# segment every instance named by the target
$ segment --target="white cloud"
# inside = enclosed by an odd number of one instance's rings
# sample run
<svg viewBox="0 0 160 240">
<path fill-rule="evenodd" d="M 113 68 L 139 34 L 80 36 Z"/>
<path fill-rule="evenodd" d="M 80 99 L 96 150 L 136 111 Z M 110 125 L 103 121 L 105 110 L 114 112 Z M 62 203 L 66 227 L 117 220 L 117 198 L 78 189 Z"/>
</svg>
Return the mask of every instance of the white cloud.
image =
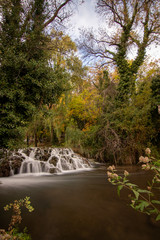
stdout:
<svg viewBox="0 0 160 240">
<path fill-rule="evenodd" d="M 70 22 L 72 24 L 71 31 L 69 31 L 69 33 L 73 39 L 76 39 L 79 35 L 79 29 L 82 28 L 93 28 L 97 29 L 98 27 L 98 17 L 95 11 L 95 0 L 86 0 L 83 4 L 79 6 L 77 10 L 71 19 Z"/>
</svg>

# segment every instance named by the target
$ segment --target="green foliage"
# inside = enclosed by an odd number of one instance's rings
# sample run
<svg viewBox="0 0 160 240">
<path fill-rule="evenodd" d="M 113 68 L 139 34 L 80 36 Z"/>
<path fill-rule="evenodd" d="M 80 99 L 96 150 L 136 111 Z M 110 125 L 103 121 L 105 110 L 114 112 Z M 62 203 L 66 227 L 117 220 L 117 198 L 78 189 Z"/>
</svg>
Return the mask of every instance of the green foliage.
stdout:
<svg viewBox="0 0 160 240">
<path fill-rule="evenodd" d="M 12 234 L 12 238 L 18 240 L 31 240 L 31 237 L 28 233 L 27 228 L 24 229 L 23 232 L 18 232 L 20 231 L 16 228 L 13 228 Z"/>
<path fill-rule="evenodd" d="M 83 148 L 82 144 L 83 142 L 83 138 L 84 140 L 85 136 L 84 132 L 79 129 L 74 122 L 73 123 L 69 123 L 71 124 L 67 126 L 65 133 L 65 144 L 68 146 L 73 147 L 71 148 L 82 150 Z"/>
<path fill-rule="evenodd" d="M 97 91 L 94 89 L 88 89 L 90 88 L 83 90 L 83 92 L 77 95 L 78 94 L 73 95 L 73 96 L 70 103 L 69 104 L 69 115 L 71 115 L 71 116 L 77 124 L 79 129 L 83 130 L 88 129 L 86 128 L 90 126 L 88 125 L 93 125 L 96 121 L 98 115 L 101 111 L 101 108 L 97 108 L 99 107 L 95 104 L 99 101 L 101 101 L 100 96 L 97 95 Z"/>
<path fill-rule="evenodd" d="M 0 31 L 0 50 L 1 54 L 0 63 L 0 77 L 1 81 L 0 86 L 0 113 L 1 117 L 0 124 L 0 147 L 15 147 L 19 138 L 21 142 L 25 133 L 25 128 L 31 120 L 37 108 L 41 108 L 41 105 L 55 102 L 64 90 L 64 83 L 68 77 L 64 69 L 54 69 L 49 65 L 50 55 L 47 49 L 51 39 L 45 35 L 43 28 L 45 19 L 46 19 L 45 12 L 46 7 L 44 0 L 34 0 L 27 10 L 29 12 L 25 12 L 25 5 L 20 1 L 11 0 L 0 2 L 2 23 Z"/>
<path fill-rule="evenodd" d="M 114 166 L 110 166 L 109 165 L 107 174 L 108 176 L 108 181 L 112 183 L 113 185 L 117 185 L 117 191 L 118 195 L 120 195 L 120 191 L 124 188 L 129 190 L 132 194 L 130 197 L 131 201 L 130 206 L 134 209 L 140 212 L 145 213 L 149 215 L 153 215 L 155 217 L 156 221 L 160 221 L 160 202 L 157 198 L 155 194 L 155 190 L 159 192 L 160 190 L 159 183 L 160 185 L 160 160 L 158 160 L 150 156 L 150 150 L 151 149 L 147 148 L 146 153 L 148 157 L 143 157 L 142 155 L 139 159 L 141 164 L 143 162 L 142 169 L 146 170 L 150 170 L 153 171 L 154 175 L 151 182 L 148 185 L 147 189 L 142 189 L 137 185 L 130 182 L 128 178 L 129 174 L 125 169 L 124 174 L 125 175 L 121 176 L 116 174 L 116 170 Z"/>
<path fill-rule="evenodd" d="M 40 108 L 35 115 L 31 124 L 28 130 L 31 137 L 36 133 L 38 141 L 50 142 L 54 145 L 66 145 L 72 147 L 81 149 L 88 156 L 93 157 L 100 161 L 109 161 L 115 164 L 135 164 L 138 160 L 139 155 L 141 155 L 146 144 L 153 147 L 154 152 L 158 154 L 157 141 L 157 131 L 159 124 L 156 128 L 153 121 L 152 106 L 154 101 L 152 86 L 153 82 L 152 80 L 156 75 L 157 77 L 158 67 L 155 63 L 146 63 L 140 70 L 135 87 L 136 89 L 134 94 L 130 96 L 130 101 L 119 105 L 116 98 L 117 94 L 117 74 L 115 73 L 111 75 L 105 68 L 92 73 L 88 77 L 88 79 L 81 79 L 81 89 L 79 89 L 78 83 L 76 90 L 72 92 L 72 88 L 61 95 L 61 96 L 55 104 L 49 104 Z M 64 90 L 73 85 L 68 82 L 63 81 Z M 158 113 L 156 112 L 157 119 L 159 119 Z M 146 72 L 146 66 L 148 66 L 148 70 Z"/>
<path fill-rule="evenodd" d="M 103 156 L 107 161 L 109 160 L 115 164 L 135 164 L 138 160 L 138 156 L 142 154 L 143 150 L 146 145 L 150 146 L 154 144 L 155 148 L 159 146 L 154 140 L 158 141 L 159 123 L 155 129 L 154 125 L 152 111 L 151 112 L 152 107 L 153 95 L 151 85 L 152 87 L 152 80 L 157 73 L 159 67 L 155 64 L 145 62 L 145 64 L 139 73 L 136 84 L 136 89 L 135 93 L 130 96 L 130 101 L 122 104 L 117 104 L 117 96 L 118 92 L 116 91 L 117 83 L 113 84 L 114 80 L 110 80 L 112 84 L 108 85 L 108 86 L 103 92 L 102 111 L 99 116 L 98 123 L 101 127 L 97 128 L 97 131 L 94 136 L 98 138 L 97 143 L 98 146 L 96 155 Z M 156 120 L 160 119 L 159 118 L 158 112 L 156 112 Z M 148 67 L 146 72 L 146 66 Z"/>
<path fill-rule="evenodd" d="M 102 130 L 102 126 L 97 123 L 95 125 L 91 125 L 84 133 L 85 133 L 84 138 L 82 140 L 81 144 L 83 147 L 85 155 L 89 158 L 92 158 L 100 162 L 100 161 L 102 162 L 107 161 L 107 157 L 106 152 L 102 150 L 103 142 L 103 137 L 100 133 L 99 135 L 101 128 Z"/>
<path fill-rule="evenodd" d="M 130 5 L 130 9 L 126 5 L 126 11 L 117 12 L 119 8 L 124 7 L 124 1 L 120 1 L 120 5 L 116 7 L 114 0 L 112 7 L 108 9 L 112 1 L 108 1 L 108 6 L 104 1 L 100 11 L 105 12 L 105 5 L 108 12 L 119 13 L 123 20 L 123 27 L 111 40 L 115 47 L 115 53 L 107 50 L 101 54 L 114 62 L 117 68 L 113 74 L 106 67 L 96 70 L 91 69 L 87 76 L 88 68 L 83 66 L 82 62 L 77 56 L 77 47 L 68 35 L 54 29 L 49 34 L 44 31 L 44 26 L 48 19 L 47 12 L 47 0 L 33 0 L 31 4 L 27 1 L 27 8 L 23 1 L 8 0 L 0 2 L 1 18 L 2 22 L 0 32 L 0 105 L 0 147 L 16 148 L 25 143 L 24 136 L 38 144 L 38 142 L 56 145 L 71 145 L 82 149 L 101 161 L 110 161 L 116 164 L 129 164 L 136 163 L 145 146 L 153 146 L 157 154 L 160 141 L 160 116 L 156 108 L 160 103 L 159 67 L 157 63 L 147 62 L 142 66 L 145 55 L 145 51 L 149 37 L 147 33 L 148 24 L 144 25 L 144 38 L 140 40 L 133 30 L 139 21 L 138 3 L 134 6 Z M 137 44 L 137 57 L 133 60 L 127 60 L 128 47 L 132 44 Z M 147 3 L 144 13 L 148 14 L 150 10 Z M 152 6 L 153 14 L 157 10 Z M 146 22 L 150 21 L 146 17 Z M 153 23 L 157 25 L 157 20 Z"/>
<path fill-rule="evenodd" d="M 79 88 L 82 83 L 82 80 L 84 76 L 85 78 L 87 67 L 83 66 L 81 61 L 77 56 L 77 48 L 75 42 L 73 42 L 69 36 L 64 34 L 62 31 L 57 31 L 54 29 L 52 29 L 50 36 L 52 40 L 48 45 L 50 52 L 51 58 L 54 64 L 54 68 L 58 70 L 59 68 L 61 71 L 65 71 L 69 73 L 69 81 L 65 82 L 66 89 L 70 90 L 71 89 Z"/>
<path fill-rule="evenodd" d="M 153 77 L 151 85 L 152 93 L 152 103 L 154 106 L 152 107 L 156 108 L 157 108 L 157 107 L 160 103 L 160 75 L 157 75 Z"/>
<path fill-rule="evenodd" d="M 4 207 L 4 210 L 7 211 L 11 209 L 12 209 L 13 213 L 9 226 L 8 231 L 3 230 L 5 229 L 0 229 L 0 237 L 1 235 L 2 239 L 7 239 L 24 240 L 29 240 L 31 239 L 30 235 L 28 235 L 26 227 L 23 232 L 19 232 L 18 227 L 22 220 L 21 213 L 21 208 L 24 207 L 30 212 L 31 212 L 35 209 L 31 206 L 30 198 L 28 197 L 23 198 L 25 199 L 16 200 L 12 203 L 9 204 Z"/>
<path fill-rule="evenodd" d="M 153 139 L 153 143 L 157 145 L 159 148 L 160 144 L 160 113 L 158 111 L 158 106 L 160 106 L 160 76 L 159 74 L 155 76 L 154 76 L 152 80 L 151 87 L 152 92 L 151 99 L 151 114 L 153 126 L 155 130 L 155 134 Z"/>
<path fill-rule="evenodd" d="M 69 106 L 68 106 L 72 93 L 73 89 L 77 88 L 77 91 L 82 82 L 82 76 L 85 76 L 86 72 L 86 67 L 83 67 L 81 62 L 76 55 L 76 51 L 77 51 L 75 43 L 71 40 L 69 36 L 60 31 L 60 32 L 53 29 L 50 35 L 52 41 L 48 41 L 46 51 L 50 57 L 50 65 L 52 69 L 50 79 L 52 82 L 52 86 L 48 86 L 48 89 L 46 89 L 47 80 L 46 77 L 43 86 L 45 85 L 46 93 L 41 104 L 38 109 L 34 111 L 34 114 L 31 122 L 28 126 L 27 131 L 28 140 L 34 138 L 35 140 L 35 145 L 41 142 L 45 142 L 47 144 L 51 144 L 55 145 L 64 144 L 65 136 L 65 130 L 69 120 L 68 111 Z M 44 73 L 44 68 L 42 68 L 42 72 Z"/>
</svg>

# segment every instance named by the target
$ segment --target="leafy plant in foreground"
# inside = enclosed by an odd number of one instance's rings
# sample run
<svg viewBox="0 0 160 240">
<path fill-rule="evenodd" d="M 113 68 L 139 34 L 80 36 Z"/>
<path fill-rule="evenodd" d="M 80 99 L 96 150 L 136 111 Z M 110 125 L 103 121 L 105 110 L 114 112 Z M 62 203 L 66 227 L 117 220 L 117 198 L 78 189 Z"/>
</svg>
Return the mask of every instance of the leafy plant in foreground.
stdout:
<svg viewBox="0 0 160 240">
<path fill-rule="evenodd" d="M 141 189 L 138 185 L 131 183 L 128 179 L 129 174 L 125 169 L 123 176 L 119 176 L 116 172 L 115 166 L 113 165 L 108 167 L 107 172 L 108 177 L 108 181 L 112 183 L 113 185 L 117 185 L 118 186 L 117 191 L 118 195 L 120 195 L 120 191 L 124 188 L 125 188 L 132 192 L 133 194 L 129 196 L 131 200 L 130 206 L 134 209 L 140 212 L 155 216 L 156 221 L 160 221 L 160 202 L 156 197 L 154 191 L 160 191 L 160 160 L 155 159 L 155 158 L 150 156 L 151 151 L 148 147 L 145 152 L 147 156 L 143 157 L 142 155 L 139 159 L 139 162 L 142 163 L 142 169 L 147 170 L 152 170 L 154 173 L 154 175 L 151 182 L 148 184 L 147 189 Z"/>
<path fill-rule="evenodd" d="M 31 212 L 35 209 L 30 205 L 30 197 L 25 197 L 24 199 L 16 200 L 12 203 L 9 204 L 4 207 L 4 210 L 7 211 L 11 209 L 12 209 L 13 213 L 8 229 L 8 231 L 3 230 L 5 229 L 0 229 L 0 239 L 9 240 L 31 240 L 30 234 L 29 236 L 27 233 L 27 229 L 25 228 L 22 233 L 18 231 L 18 225 L 22 222 L 21 211 L 21 207 L 25 207 L 30 212 Z"/>
</svg>

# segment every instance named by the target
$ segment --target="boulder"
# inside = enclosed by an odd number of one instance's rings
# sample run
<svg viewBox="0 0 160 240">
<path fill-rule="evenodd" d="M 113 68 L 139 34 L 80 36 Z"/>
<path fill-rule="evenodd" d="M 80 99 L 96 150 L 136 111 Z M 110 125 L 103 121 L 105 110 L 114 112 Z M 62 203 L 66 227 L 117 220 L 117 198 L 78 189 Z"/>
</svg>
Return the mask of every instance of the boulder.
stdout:
<svg viewBox="0 0 160 240">
<path fill-rule="evenodd" d="M 1 159 L 0 164 L 0 177 L 6 177 L 10 176 L 10 170 L 11 170 L 10 166 L 9 161 L 5 159 Z"/>
<path fill-rule="evenodd" d="M 39 148 L 37 148 L 35 153 L 34 158 L 37 160 L 41 160 L 41 159 L 43 155 L 43 151 Z"/>
<path fill-rule="evenodd" d="M 59 159 L 57 158 L 59 157 L 53 156 L 52 157 L 49 161 L 49 163 L 54 165 L 55 166 L 56 166 Z"/>
<path fill-rule="evenodd" d="M 44 153 L 44 155 L 42 155 L 41 160 L 42 161 L 48 161 L 48 160 L 51 155 L 48 153 Z"/>
<path fill-rule="evenodd" d="M 32 148 L 26 148 L 28 149 L 24 149 L 23 152 L 24 153 L 28 156 L 30 155 L 31 149 Z"/>
<path fill-rule="evenodd" d="M 21 156 L 22 157 L 18 156 L 13 156 L 13 158 L 11 162 L 11 167 L 14 173 L 14 174 L 18 174 L 21 166 L 21 164 L 24 158 Z"/>
<path fill-rule="evenodd" d="M 21 164 L 24 159 L 24 157 L 20 154 L 16 155 L 11 155 L 7 158 L 4 158 L 0 160 L 0 177 L 7 177 L 11 175 L 11 170 L 12 170 L 14 174 L 18 174 L 21 166 Z"/>
</svg>

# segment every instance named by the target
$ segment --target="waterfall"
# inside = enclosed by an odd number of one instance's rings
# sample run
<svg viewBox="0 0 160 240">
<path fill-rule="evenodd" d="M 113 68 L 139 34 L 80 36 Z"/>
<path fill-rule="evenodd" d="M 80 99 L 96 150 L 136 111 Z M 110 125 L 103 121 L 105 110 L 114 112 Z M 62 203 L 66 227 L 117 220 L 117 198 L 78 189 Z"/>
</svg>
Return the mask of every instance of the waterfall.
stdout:
<svg viewBox="0 0 160 240">
<path fill-rule="evenodd" d="M 63 173 L 71 171 L 82 170 L 86 170 L 90 168 L 91 168 L 91 166 L 90 162 L 86 159 L 74 153 L 72 149 L 66 148 L 49 148 L 45 149 L 37 148 L 29 148 L 27 149 L 22 149 L 18 150 L 18 156 L 21 156 L 23 160 L 20 167 L 19 172 L 20 174 L 29 173 Z"/>
<path fill-rule="evenodd" d="M 13 162 L 9 161 L 10 171 L 10 176 L 13 176 L 14 175 L 14 171 L 12 167 L 12 163 Z"/>
<path fill-rule="evenodd" d="M 35 151 L 32 150 L 30 153 L 30 155 L 28 156 L 22 151 L 24 150 L 19 150 L 19 154 L 20 152 L 21 154 L 24 158 L 23 162 L 22 163 L 20 168 L 20 172 L 19 172 L 20 174 L 25 173 L 38 173 L 42 172 L 41 162 L 37 160 L 34 158 L 35 154 Z"/>
</svg>

